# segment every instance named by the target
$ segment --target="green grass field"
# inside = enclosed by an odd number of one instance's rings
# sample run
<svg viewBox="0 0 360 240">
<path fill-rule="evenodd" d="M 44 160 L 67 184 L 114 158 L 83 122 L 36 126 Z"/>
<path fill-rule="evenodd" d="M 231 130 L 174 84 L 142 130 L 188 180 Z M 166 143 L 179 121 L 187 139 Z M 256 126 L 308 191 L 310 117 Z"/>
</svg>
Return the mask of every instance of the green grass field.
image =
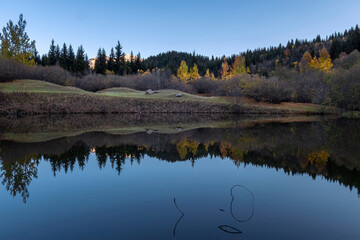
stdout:
<svg viewBox="0 0 360 240">
<path fill-rule="evenodd" d="M 42 81 L 34 80 L 15 80 L 15 81 L 4 83 L 0 83 L 0 91 L 7 93 L 18 92 L 37 93 L 60 94 L 85 94 L 106 96 L 110 97 L 133 98 L 156 99 L 188 100 L 200 101 L 213 102 L 224 102 L 224 100 L 219 97 L 203 97 L 190 94 L 181 91 L 168 89 L 156 91 L 154 94 L 146 94 L 145 91 L 140 91 L 132 89 L 126 88 L 111 88 L 102 90 L 94 93 L 90 92 L 74 87 L 70 87 L 62 86 Z M 182 97 L 177 97 L 174 95 L 178 93 L 182 94 Z"/>
<path fill-rule="evenodd" d="M 89 92 L 79 89 L 80 88 L 62 86 L 42 81 L 34 80 L 15 80 L 15 81 L 3 83 L 0 83 L 0 91 L 8 93 L 15 92 L 39 93 L 53 93 L 70 94 L 68 93 L 77 94 L 86 94 Z"/>
<path fill-rule="evenodd" d="M 178 90 L 168 89 L 154 91 L 156 92 L 152 94 L 146 94 L 146 92 L 144 91 L 140 91 L 127 88 L 112 88 L 108 89 L 102 90 L 96 93 L 105 96 L 119 97 L 134 98 L 157 99 L 165 99 L 188 100 L 200 101 L 215 102 L 224 102 L 223 98 L 217 97 L 204 97 L 186 93 Z M 176 97 L 175 95 L 180 93 L 183 97 Z"/>
</svg>

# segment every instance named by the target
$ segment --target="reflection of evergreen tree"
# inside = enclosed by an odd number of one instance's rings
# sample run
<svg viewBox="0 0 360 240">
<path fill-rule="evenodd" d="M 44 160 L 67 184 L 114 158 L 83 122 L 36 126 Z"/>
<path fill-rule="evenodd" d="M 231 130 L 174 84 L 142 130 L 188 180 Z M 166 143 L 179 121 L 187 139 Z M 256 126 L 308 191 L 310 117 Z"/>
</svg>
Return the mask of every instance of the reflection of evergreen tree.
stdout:
<svg viewBox="0 0 360 240">
<path fill-rule="evenodd" d="M 169 162 L 190 161 L 193 165 L 199 158 L 216 157 L 233 160 L 235 166 L 245 166 L 249 164 L 258 166 L 262 166 L 276 169 L 292 175 L 297 174 L 306 174 L 314 178 L 321 176 L 330 181 L 335 181 L 351 188 L 360 189 L 360 168 L 358 162 L 360 152 L 357 147 L 360 140 L 360 122 L 353 120 L 339 120 L 322 122 L 280 124 L 272 123 L 243 128 L 207 129 L 190 131 L 183 135 L 159 135 L 164 139 L 155 138 L 144 135 L 139 144 L 116 144 L 117 137 L 111 136 L 111 141 L 99 141 L 107 145 L 95 148 L 95 156 L 100 169 L 106 166 L 108 160 L 111 167 L 119 174 L 124 168 L 125 163 L 141 162 L 145 155 Z M 36 175 L 37 171 L 36 167 L 40 161 L 40 157 L 28 156 L 26 158 L 15 155 L 21 161 L 1 161 L 0 175 L 2 179 L 2 183 L 12 195 L 21 194 L 25 200 L 29 194 L 27 188 L 31 181 Z M 72 171 L 77 163 L 82 171 L 88 160 L 90 152 L 90 145 L 81 142 L 89 142 L 82 137 L 80 142 L 77 138 L 71 145 L 64 144 L 68 150 L 59 155 L 48 154 L 43 156 L 44 160 L 49 161 L 54 175 L 59 171 Z M 8 157 L 15 153 L 14 149 L 20 149 L 19 143 L 4 144 L 4 142 L 0 142 L 0 157 Z M 49 149 L 49 146 L 61 146 L 54 141 L 49 144 L 41 143 L 43 145 L 30 145 L 31 152 L 40 147 Z M 121 137 L 119 142 L 124 142 Z M 97 145 L 91 141 L 91 145 Z M 60 151 L 56 147 L 55 152 Z"/>
<path fill-rule="evenodd" d="M 107 151 L 106 147 L 98 147 L 94 150 L 96 151 L 96 156 L 98 163 L 98 165 L 100 169 L 106 166 L 107 156 Z"/>
<path fill-rule="evenodd" d="M 83 169 L 88 159 L 89 155 L 89 148 L 83 145 L 75 145 L 68 151 L 58 156 L 50 156 L 44 155 L 44 159 L 50 162 L 52 170 L 55 177 L 56 173 L 56 172 L 60 172 L 63 169 L 67 174 L 68 170 L 73 171 L 74 167 L 76 163 L 77 162 L 81 170 L 82 169 Z"/>
</svg>

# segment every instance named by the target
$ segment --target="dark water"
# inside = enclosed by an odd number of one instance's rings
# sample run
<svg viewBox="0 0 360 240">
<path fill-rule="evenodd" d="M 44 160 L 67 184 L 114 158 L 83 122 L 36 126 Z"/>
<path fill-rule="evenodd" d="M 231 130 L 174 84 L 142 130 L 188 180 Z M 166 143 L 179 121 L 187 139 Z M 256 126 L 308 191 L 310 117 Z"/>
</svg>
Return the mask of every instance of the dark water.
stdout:
<svg viewBox="0 0 360 240">
<path fill-rule="evenodd" d="M 0 239 L 360 239 L 360 121 L 343 119 L 331 120 L 306 119 L 302 122 L 262 119 L 216 119 L 210 121 L 188 117 L 185 125 L 181 125 L 180 120 L 169 120 L 167 124 L 156 118 L 144 120 L 140 117 L 115 119 L 99 117 L 79 119 L 58 119 L 2 120 L 0 150 Z"/>
</svg>

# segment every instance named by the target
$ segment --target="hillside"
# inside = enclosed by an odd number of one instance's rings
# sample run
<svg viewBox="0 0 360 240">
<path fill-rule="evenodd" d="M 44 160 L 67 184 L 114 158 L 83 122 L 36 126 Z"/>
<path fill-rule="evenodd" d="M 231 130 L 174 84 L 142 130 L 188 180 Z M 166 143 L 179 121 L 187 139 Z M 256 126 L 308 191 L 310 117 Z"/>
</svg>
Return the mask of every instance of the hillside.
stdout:
<svg viewBox="0 0 360 240">
<path fill-rule="evenodd" d="M 65 113 L 175 113 L 230 113 L 237 112 L 241 113 L 280 114 L 321 114 L 319 113 L 332 114 L 340 112 L 334 108 L 328 108 L 318 105 L 313 104 L 291 103 L 272 104 L 268 103 L 256 102 L 253 100 L 244 98 L 236 110 L 233 107 L 233 102 L 231 98 L 219 97 L 205 97 L 189 94 L 175 90 L 160 90 L 156 93 L 149 95 L 144 92 L 125 88 L 112 88 L 103 90 L 95 93 L 89 92 L 73 87 L 67 87 L 36 80 L 17 80 L 12 82 L 0 83 L 0 99 L 3 104 L 0 107 L 0 114 L 42 114 Z M 183 97 L 175 97 L 175 93 L 181 93 Z"/>
<path fill-rule="evenodd" d="M 278 67 L 284 67 L 292 69 L 297 68 L 305 52 L 308 51 L 313 57 L 318 55 L 324 46 L 330 54 L 332 61 L 345 54 L 349 54 L 355 50 L 360 51 L 360 27 L 357 25 L 341 33 L 335 33 L 323 38 L 319 35 L 315 38 L 311 40 L 303 39 L 292 39 L 288 41 L 286 45 L 279 44 L 278 46 L 264 47 L 251 50 L 249 49 L 239 53 L 245 57 L 246 65 L 252 74 L 259 73 L 266 76 L 271 75 Z M 188 66 L 193 66 L 194 62 L 198 66 L 200 75 L 205 75 L 206 69 L 209 69 L 216 77 L 220 77 L 221 68 L 224 57 L 230 66 L 233 64 L 236 55 L 218 57 L 210 57 L 197 54 L 195 52 L 191 53 L 173 51 L 169 51 L 153 56 L 151 56 L 143 61 L 147 69 L 164 68 L 170 69 L 173 74 L 175 74 L 182 60 L 186 61 Z"/>
</svg>

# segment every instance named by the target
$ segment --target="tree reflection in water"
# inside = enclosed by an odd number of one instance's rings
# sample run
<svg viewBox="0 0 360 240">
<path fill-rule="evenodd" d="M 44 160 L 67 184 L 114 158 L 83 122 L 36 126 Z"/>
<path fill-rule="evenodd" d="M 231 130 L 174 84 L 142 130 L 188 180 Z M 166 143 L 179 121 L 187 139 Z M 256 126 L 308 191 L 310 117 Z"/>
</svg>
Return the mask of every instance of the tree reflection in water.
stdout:
<svg viewBox="0 0 360 240">
<path fill-rule="evenodd" d="M 22 161 L 18 161 L 10 162 L 0 161 L 0 178 L 2 178 L 2 183 L 5 187 L 8 192 L 14 197 L 19 194 L 21 195 L 24 203 L 28 200 L 30 193 L 29 195 L 28 187 L 32 180 L 37 177 L 37 159 L 27 158 Z"/>
<path fill-rule="evenodd" d="M 50 163 L 54 176 L 62 170 L 66 173 L 73 170 L 77 164 L 80 170 L 84 170 L 91 154 L 95 155 L 100 169 L 106 167 L 108 160 L 112 168 L 119 174 L 123 171 L 123 167 L 126 161 L 140 163 L 145 156 L 153 157 L 170 162 L 183 161 L 190 161 L 195 165 L 197 159 L 208 157 L 216 157 L 233 161 L 235 166 L 251 164 L 257 166 L 265 166 L 281 170 L 288 174 L 307 174 L 315 178 L 321 176 L 330 181 L 335 181 L 351 188 L 355 187 L 359 192 L 360 186 L 360 150 L 358 146 L 360 142 L 360 122 L 351 120 L 334 120 L 322 122 L 280 124 L 276 123 L 246 127 L 213 128 L 200 128 L 173 134 L 154 133 L 150 135 L 145 132 L 121 135 L 116 135 L 98 132 L 91 132 L 72 137 L 67 137 L 44 142 L 28 143 L 5 141 L 0 141 L 0 175 L 2 183 L 12 196 L 21 195 L 25 203 L 29 195 L 28 187 L 32 180 L 37 177 L 37 167 L 40 161 L 46 161 Z"/>
</svg>

